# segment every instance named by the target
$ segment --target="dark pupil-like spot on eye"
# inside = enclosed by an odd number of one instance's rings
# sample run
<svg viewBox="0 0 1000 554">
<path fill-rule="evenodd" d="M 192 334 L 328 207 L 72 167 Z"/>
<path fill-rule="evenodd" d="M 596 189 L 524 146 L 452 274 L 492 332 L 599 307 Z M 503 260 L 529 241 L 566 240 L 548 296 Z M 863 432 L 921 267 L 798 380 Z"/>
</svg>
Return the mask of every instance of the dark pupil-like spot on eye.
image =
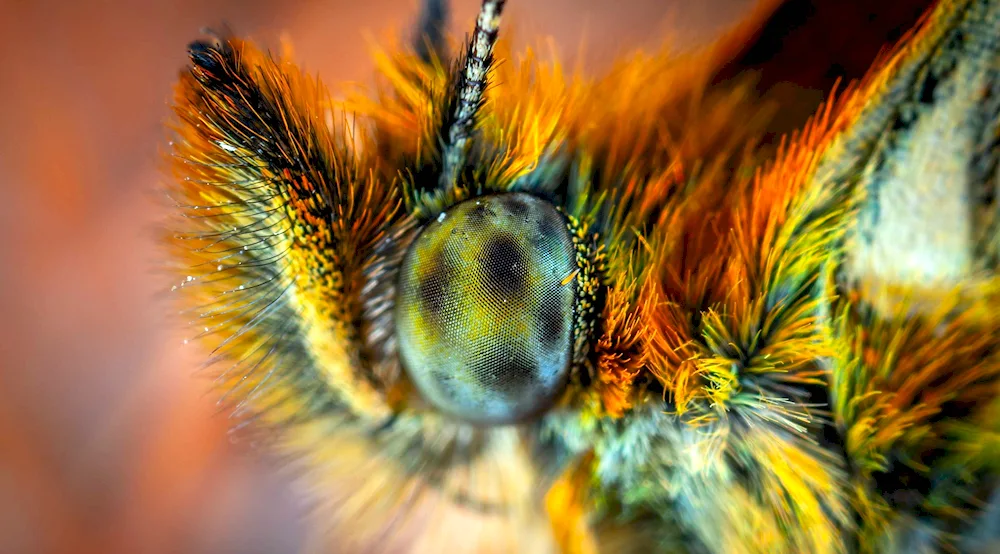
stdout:
<svg viewBox="0 0 1000 554">
<path fill-rule="evenodd" d="M 520 246 L 508 235 L 502 234 L 488 240 L 483 248 L 481 261 L 482 275 L 484 282 L 488 289 L 503 299 L 507 299 L 525 291 L 528 283 L 528 269 L 527 261 L 521 251 Z"/>
<path fill-rule="evenodd" d="M 538 363 L 518 356 L 512 356 L 507 350 L 497 350 L 479 359 L 472 369 L 473 377 L 477 383 L 484 388 L 514 398 L 537 383 Z"/>
<path fill-rule="evenodd" d="M 418 287 L 421 304 L 433 323 L 440 324 L 448 288 L 455 270 L 445 256 L 439 252 L 432 259 L 430 268 L 426 277 L 419 280 Z"/>
<path fill-rule="evenodd" d="M 539 234 L 539 238 L 544 238 L 557 236 L 561 233 L 565 233 L 566 229 L 564 225 L 560 225 L 561 222 L 548 218 L 543 218 L 538 222 Z"/>
<path fill-rule="evenodd" d="M 509 362 L 506 368 L 506 386 L 503 388 L 512 394 L 517 394 L 531 386 L 537 382 L 536 376 L 537 372 L 537 362 L 523 359 L 519 357 Z"/>
<path fill-rule="evenodd" d="M 522 217 L 527 216 L 530 211 L 528 204 L 521 198 L 516 196 L 512 196 L 505 199 L 504 206 L 512 215 Z"/>
<path fill-rule="evenodd" d="M 566 320 L 561 307 L 558 302 L 558 297 L 554 296 L 548 296 L 543 298 L 538 309 L 537 322 L 539 334 L 539 338 L 544 346 L 549 349 L 556 347 L 563 338 Z"/>
<path fill-rule="evenodd" d="M 481 202 L 473 208 L 469 214 L 470 223 L 479 225 L 484 224 L 492 218 L 496 218 L 496 213 L 485 204 Z"/>
</svg>

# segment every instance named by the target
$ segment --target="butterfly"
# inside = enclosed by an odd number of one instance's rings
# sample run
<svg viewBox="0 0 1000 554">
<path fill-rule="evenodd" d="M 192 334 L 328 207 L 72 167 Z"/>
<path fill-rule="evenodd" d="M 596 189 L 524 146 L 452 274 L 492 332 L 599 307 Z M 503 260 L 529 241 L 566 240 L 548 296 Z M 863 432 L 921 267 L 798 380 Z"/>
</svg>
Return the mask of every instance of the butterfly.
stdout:
<svg viewBox="0 0 1000 554">
<path fill-rule="evenodd" d="M 380 86 L 334 103 L 324 85 L 292 64 L 230 34 L 216 34 L 189 46 L 190 61 L 175 89 L 169 153 L 174 219 L 165 240 L 178 280 L 173 288 L 197 339 L 209 353 L 220 401 L 301 473 L 315 506 L 318 551 L 801 552 L 908 552 L 916 550 L 989 550 L 1000 449 L 1000 338 L 997 207 L 1000 107 L 1000 0 L 940 0 L 860 79 L 840 86 L 797 131 L 783 133 L 789 115 L 760 96 L 758 75 L 733 69 L 747 42 L 783 4 L 763 1 L 745 22 L 707 49 L 626 56 L 600 77 L 570 71 L 530 50 L 516 57 L 500 37 L 504 0 L 485 0 L 460 55 L 449 57 L 442 2 L 425 1 L 418 40 L 376 52 Z"/>
</svg>

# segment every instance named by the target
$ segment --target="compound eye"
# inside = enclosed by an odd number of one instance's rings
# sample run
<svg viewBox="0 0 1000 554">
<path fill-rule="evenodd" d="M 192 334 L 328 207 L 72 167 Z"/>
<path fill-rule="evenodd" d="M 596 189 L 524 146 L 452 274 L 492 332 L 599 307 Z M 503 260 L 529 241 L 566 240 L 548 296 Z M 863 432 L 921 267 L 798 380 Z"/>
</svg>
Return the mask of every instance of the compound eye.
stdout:
<svg viewBox="0 0 1000 554">
<path fill-rule="evenodd" d="M 425 227 L 408 250 L 401 267 L 396 309 L 396 327 L 401 360 L 410 377 L 425 398 L 441 410 L 470 422 L 500 424 L 521 421 L 548 407 L 566 382 L 571 360 L 577 265 L 574 246 L 565 219 L 547 202 L 521 192 L 471 199 L 456 205 Z"/>
</svg>

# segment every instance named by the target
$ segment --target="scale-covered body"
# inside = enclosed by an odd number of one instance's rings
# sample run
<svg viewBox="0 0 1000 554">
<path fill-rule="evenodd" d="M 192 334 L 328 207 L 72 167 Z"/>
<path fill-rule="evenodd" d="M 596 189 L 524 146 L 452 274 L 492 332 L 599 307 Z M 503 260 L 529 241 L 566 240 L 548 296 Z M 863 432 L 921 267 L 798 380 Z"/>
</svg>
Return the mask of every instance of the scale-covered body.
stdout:
<svg viewBox="0 0 1000 554">
<path fill-rule="evenodd" d="M 859 82 L 842 85 L 801 129 L 782 139 L 767 139 L 782 108 L 760 100 L 753 75 L 719 76 L 777 2 L 764 2 L 746 22 L 708 49 L 629 56 L 598 77 L 568 72 L 554 60 L 507 52 L 496 40 L 503 2 L 487 1 L 459 61 L 451 62 L 441 37 L 377 56 L 383 87 L 334 105 L 323 86 L 291 64 L 228 35 L 196 43 L 176 91 L 170 196 L 178 205 L 168 242 L 179 280 L 175 289 L 194 330 L 211 354 L 222 399 L 301 469 L 316 500 L 319 551 L 622 552 L 905 552 L 946 549 L 990 551 L 992 503 L 1000 461 L 1000 337 L 997 206 L 1000 123 L 1000 1 L 943 0 Z"/>
</svg>

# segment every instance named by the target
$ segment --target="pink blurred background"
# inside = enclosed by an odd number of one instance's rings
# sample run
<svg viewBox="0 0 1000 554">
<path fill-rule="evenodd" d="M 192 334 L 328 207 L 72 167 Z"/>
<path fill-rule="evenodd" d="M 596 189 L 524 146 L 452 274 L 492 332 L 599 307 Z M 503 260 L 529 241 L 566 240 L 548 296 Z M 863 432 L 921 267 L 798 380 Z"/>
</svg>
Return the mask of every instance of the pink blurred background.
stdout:
<svg viewBox="0 0 1000 554">
<path fill-rule="evenodd" d="M 287 481 L 265 455 L 227 438 L 227 423 L 192 373 L 203 354 L 182 346 L 179 333 L 167 323 L 167 306 L 157 295 L 164 281 L 151 270 L 158 255 L 153 238 L 156 217 L 159 153 L 165 141 L 162 127 L 173 80 L 186 61 L 185 46 L 203 26 L 227 22 L 236 31 L 277 47 L 279 34 L 286 31 L 304 68 L 321 74 L 336 91 L 342 81 L 369 82 L 372 69 L 365 40 L 391 29 L 406 30 L 416 11 L 416 0 L 293 0 L 57 1 L 1 0 L 0 5 L 0 323 L 0 553 L 261 553 L 297 551 L 301 542 L 301 505 Z M 753 0 L 714 0 L 701 2 L 565 0 L 536 2 L 510 1 L 504 27 L 521 39 L 549 34 L 571 62 L 583 37 L 592 46 L 585 63 L 598 70 L 623 49 L 657 45 L 669 28 L 686 44 L 707 39 L 746 10 Z M 454 1 L 453 29 L 471 30 L 477 1 Z"/>
</svg>

